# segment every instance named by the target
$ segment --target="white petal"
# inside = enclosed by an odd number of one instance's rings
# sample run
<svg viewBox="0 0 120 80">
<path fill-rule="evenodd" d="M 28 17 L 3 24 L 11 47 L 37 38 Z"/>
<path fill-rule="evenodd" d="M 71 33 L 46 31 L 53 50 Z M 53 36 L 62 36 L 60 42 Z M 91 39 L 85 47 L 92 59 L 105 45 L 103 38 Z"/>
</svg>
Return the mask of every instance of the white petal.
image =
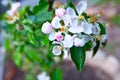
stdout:
<svg viewBox="0 0 120 80">
<path fill-rule="evenodd" d="M 86 43 L 94 38 L 92 38 L 92 37 L 88 35 L 84 35 L 84 39 L 85 43 Z"/>
<path fill-rule="evenodd" d="M 13 11 L 12 10 L 8 10 L 6 13 L 10 16 L 13 17 L 14 15 Z"/>
<path fill-rule="evenodd" d="M 63 46 L 66 48 L 71 48 L 73 45 L 73 37 L 71 35 L 67 34 L 65 34 L 64 42 L 63 40 L 62 43 L 63 41 Z"/>
<path fill-rule="evenodd" d="M 13 3 L 12 2 L 11 9 L 12 11 L 16 11 L 21 5 L 21 3 L 17 2 Z"/>
<path fill-rule="evenodd" d="M 57 17 L 54 17 L 51 23 L 54 28 L 61 28 L 60 19 L 60 18 L 56 16 Z"/>
<path fill-rule="evenodd" d="M 75 18 L 77 16 L 74 10 L 75 9 L 73 9 L 69 7 L 68 7 L 66 11 L 68 15 L 69 15 L 73 18 Z"/>
<path fill-rule="evenodd" d="M 79 15 L 80 15 L 86 10 L 87 6 L 87 1 L 85 0 L 81 0 L 83 1 L 80 1 L 76 7 L 76 9 Z"/>
<path fill-rule="evenodd" d="M 56 36 L 56 32 L 52 31 L 49 36 L 49 40 L 51 41 L 55 40 Z"/>
<path fill-rule="evenodd" d="M 61 55 L 62 50 L 60 50 L 57 48 L 61 46 L 54 46 L 52 51 L 54 55 L 59 56 L 57 55 Z"/>
<path fill-rule="evenodd" d="M 101 30 L 98 23 L 94 23 L 94 28 L 92 29 L 93 33 L 94 34 L 99 35 Z"/>
<path fill-rule="evenodd" d="M 70 27 L 69 31 L 72 33 L 80 33 L 84 31 L 84 29 L 82 25 L 83 24 L 78 24 L 77 26 L 76 24 L 74 25 L 71 27 Z"/>
<path fill-rule="evenodd" d="M 92 34 L 92 30 L 94 26 L 93 25 L 88 23 L 89 22 L 85 22 L 83 26 L 84 30 L 84 33 L 88 34 Z"/>
<path fill-rule="evenodd" d="M 68 49 L 65 49 L 63 50 L 64 54 L 63 59 L 64 59 L 68 58 L 69 54 L 68 56 Z"/>
<path fill-rule="evenodd" d="M 108 34 L 104 34 L 106 35 L 102 35 L 102 42 L 106 42 L 108 39 Z"/>
<path fill-rule="evenodd" d="M 72 24 L 71 17 L 70 16 L 66 14 L 63 18 L 63 20 L 65 24 L 65 26 L 68 26 Z"/>
<path fill-rule="evenodd" d="M 55 10 L 55 13 L 57 17 L 61 18 L 66 14 L 66 10 L 63 8 L 59 8 Z"/>
<path fill-rule="evenodd" d="M 74 41 L 74 45 L 77 47 L 81 46 L 82 48 L 85 44 L 85 43 L 84 39 L 75 38 Z"/>
<path fill-rule="evenodd" d="M 58 45 L 62 46 L 62 43 L 57 41 L 53 41 L 52 44 L 58 44 Z"/>
</svg>

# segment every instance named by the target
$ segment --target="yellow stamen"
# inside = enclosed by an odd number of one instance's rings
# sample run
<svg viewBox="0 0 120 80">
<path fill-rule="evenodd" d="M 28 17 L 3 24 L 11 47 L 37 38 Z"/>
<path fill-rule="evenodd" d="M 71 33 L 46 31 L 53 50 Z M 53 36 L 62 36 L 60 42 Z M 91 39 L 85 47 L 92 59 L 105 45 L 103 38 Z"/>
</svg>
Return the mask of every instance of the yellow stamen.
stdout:
<svg viewBox="0 0 120 80">
<path fill-rule="evenodd" d="M 102 36 L 96 36 L 97 40 L 101 41 L 102 40 Z"/>
<path fill-rule="evenodd" d="M 13 21 L 14 19 L 14 18 L 8 15 L 7 14 L 7 18 L 9 21 Z"/>
<path fill-rule="evenodd" d="M 18 13 L 16 12 L 14 12 L 14 17 L 15 15 L 18 19 L 20 17 Z"/>
<path fill-rule="evenodd" d="M 65 30 L 66 30 L 64 26 L 61 28 L 60 29 L 61 32 L 65 32 Z"/>
<path fill-rule="evenodd" d="M 64 49 L 60 46 L 57 46 L 58 51 L 59 50 L 60 50 Z"/>
<path fill-rule="evenodd" d="M 83 20 L 84 18 L 85 17 L 81 15 L 77 18 L 80 20 Z"/>
<path fill-rule="evenodd" d="M 90 22 L 93 23 L 97 21 L 98 19 L 99 18 L 95 15 L 90 18 Z"/>
</svg>

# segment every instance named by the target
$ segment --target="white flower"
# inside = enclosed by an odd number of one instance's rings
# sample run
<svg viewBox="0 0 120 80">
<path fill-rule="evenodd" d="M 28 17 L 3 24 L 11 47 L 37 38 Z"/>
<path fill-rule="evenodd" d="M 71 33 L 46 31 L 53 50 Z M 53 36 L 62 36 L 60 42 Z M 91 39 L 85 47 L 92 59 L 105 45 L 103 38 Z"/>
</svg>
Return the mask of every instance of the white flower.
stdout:
<svg viewBox="0 0 120 80">
<path fill-rule="evenodd" d="M 21 4 L 17 2 L 16 3 L 12 3 L 11 5 L 11 9 L 7 11 L 7 16 L 8 22 L 9 24 L 13 24 L 15 21 L 19 19 L 19 15 L 16 10 L 20 7 Z"/>
<path fill-rule="evenodd" d="M 50 80 L 50 78 L 51 77 L 47 76 L 46 72 L 42 72 L 41 74 L 37 75 L 37 80 Z"/>
<path fill-rule="evenodd" d="M 82 47 L 85 45 L 85 42 L 83 38 L 81 39 L 76 37 L 75 39 L 74 37 L 74 46 L 79 47 L 79 46 Z"/>
<path fill-rule="evenodd" d="M 59 8 L 55 10 L 56 17 L 57 15 L 60 19 L 61 18 L 66 14 L 66 10 L 63 8 Z"/>
<path fill-rule="evenodd" d="M 55 46 L 54 46 L 52 51 L 54 55 L 59 56 L 57 55 L 61 55 L 62 51 L 62 46 L 57 45 Z"/>
<path fill-rule="evenodd" d="M 63 47 L 63 43 L 61 42 L 57 42 L 55 41 L 52 43 L 56 45 L 53 47 L 52 53 L 57 56 L 61 55 L 63 50 L 64 55 L 63 53 L 63 57 L 65 60 L 68 56 L 69 50 L 69 48 L 67 48 Z"/>
<path fill-rule="evenodd" d="M 50 34 L 51 33 L 53 29 L 52 25 L 48 22 L 47 22 L 43 24 L 42 27 L 42 32 L 46 34 Z"/>
</svg>

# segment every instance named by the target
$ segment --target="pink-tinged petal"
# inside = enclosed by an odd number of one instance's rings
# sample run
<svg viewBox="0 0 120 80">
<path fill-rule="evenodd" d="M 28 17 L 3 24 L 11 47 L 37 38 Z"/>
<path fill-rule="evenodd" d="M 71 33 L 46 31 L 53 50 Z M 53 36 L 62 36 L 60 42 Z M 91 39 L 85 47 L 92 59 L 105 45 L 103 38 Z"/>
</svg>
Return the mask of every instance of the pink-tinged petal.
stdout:
<svg viewBox="0 0 120 80">
<path fill-rule="evenodd" d="M 85 0 L 81 0 L 83 1 L 80 1 L 76 7 L 76 9 L 79 15 L 80 15 L 86 10 L 87 6 L 87 1 Z"/>
<path fill-rule="evenodd" d="M 63 40 L 63 37 L 61 33 L 57 33 L 56 35 L 56 39 L 58 42 Z"/>
<path fill-rule="evenodd" d="M 52 25 L 48 22 L 47 22 L 43 24 L 42 27 L 42 32 L 46 34 L 50 34 L 51 33 L 53 29 Z"/>
<path fill-rule="evenodd" d="M 11 9 L 13 12 L 17 10 L 21 5 L 21 3 L 20 2 L 16 2 L 11 4 Z"/>
<path fill-rule="evenodd" d="M 53 27 L 54 28 L 59 29 L 57 28 L 61 28 L 60 20 L 62 20 L 60 18 L 56 16 L 57 17 L 54 17 L 51 23 Z"/>
<path fill-rule="evenodd" d="M 61 18 L 66 14 L 66 10 L 63 8 L 59 8 L 55 10 L 56 17 L 57 15 L 60 19 Z"/>
</svg>

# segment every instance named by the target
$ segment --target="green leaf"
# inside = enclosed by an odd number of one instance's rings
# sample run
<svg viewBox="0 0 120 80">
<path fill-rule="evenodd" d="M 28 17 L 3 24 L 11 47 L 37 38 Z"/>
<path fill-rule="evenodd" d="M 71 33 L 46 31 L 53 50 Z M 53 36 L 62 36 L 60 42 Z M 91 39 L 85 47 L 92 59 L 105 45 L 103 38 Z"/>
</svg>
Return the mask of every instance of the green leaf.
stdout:
<svg viewBox="0 0 120 80">
<path fill-rule="evenodd" d="M 103 42 L 102 43 L 103 48 L 106 46 L 107 42 L 107 41 Z"/>
<path fill-rule="evenodd" d="M 81 71 L 83 69 L 85 61 L 86 55 L 84 48 L 80 47 L 73 47 L 70 49 L 71 55 L 71 57 L 78 70 Z"/>
<path fill-rule="evenodd" d="M 30 9 L 30 7 L 28 6 L 24 6 L 26 7 L 21 8 L 19 12 L 20 12 L 20 15 L 21 17 L 26 15 L 26 13 L 31 14 Z"/>
<path fill-rule="evenodd" d="M 28 37 L 30 42 L 31 43 L 36 46 L 38 45 L 34 35 L 33 33 L 28 33 Z"/>
<path fill-rule="evenodd" d="M 59 69 L 55 69 L 52 73 L 51 80 L 63 80 L 62 77 L 62 70 L 58 68 Z"/>
<path fill-rule="evenodd" d="M 101 30 L 100 35 L 106 34 L 106 29 L 104 25 L 98 22 L 99 26 Z"/>
<path fill-rule="evenodd" d="M 88 18 L 90 18 L 90 16 L 86 15 L 88 14 L 84 12 L 83 11 L 82 16 L 84 16 L 84 17 L 88 22 Z"/>
<path fill-rule="evenodd" d="M 100 41 L 96 41 L 96 45 L 93 49 L 93 53 L 92 56 L 93 58 L 96 54 L 100 46 Z"/>
<path fill-rule="evenodd" d="M 74 8 L 72 9 L 76 10 L 75 5 L 71 2 L 73 1 L 69 0 L 68 1 L 66 5 L 66 9 L 68 7 Z"/>
<path fill-rule="evenodd" d="M 11 46 L 10 41 L 9 39 L 6 39 L 4 43 L 4 46 L 7 51 L 9 51 L 11 49 L 10 44 Z"/>
<path fill-rule="evenodd" d="M 35 50 L 29 47 L 25 47 L 25 54 L 28 60 L 30 60 L 30 61 L 38 64 L 42 62 L 40 54 Z"/>
<path fill-rule="evenodd" d="M 87 42 L 84 46 L 84 50 L 86 51 L 91 49 L 92 45 L 92 41 Z"/>
<path fill-rule="evenodd" d="M 42 11 L 37 13 L 36 16 L 35 23 L 40 24 L 40 26 L 43 22 L 47 21 L 50 21 L 52 19 L 53 13 L 54 12 L 50 12 L 43 10 Z"/>
<path fill-rule="evenodd" d="M 15 51 L 13 54 L 13 59 L 15 64 L 19 67 L 23 66 L 22 65 L 22 55 L 19 51 Z"/>
<path fill-rule="evenodd" d="M 35 13 L 35 14 L 43 10 L 48 11 L 49 7 L 49 4 L 47 0 L 40 0 L 39 5 L 35 6 L 33 9 L 33 13 Z"/>
</svg>

